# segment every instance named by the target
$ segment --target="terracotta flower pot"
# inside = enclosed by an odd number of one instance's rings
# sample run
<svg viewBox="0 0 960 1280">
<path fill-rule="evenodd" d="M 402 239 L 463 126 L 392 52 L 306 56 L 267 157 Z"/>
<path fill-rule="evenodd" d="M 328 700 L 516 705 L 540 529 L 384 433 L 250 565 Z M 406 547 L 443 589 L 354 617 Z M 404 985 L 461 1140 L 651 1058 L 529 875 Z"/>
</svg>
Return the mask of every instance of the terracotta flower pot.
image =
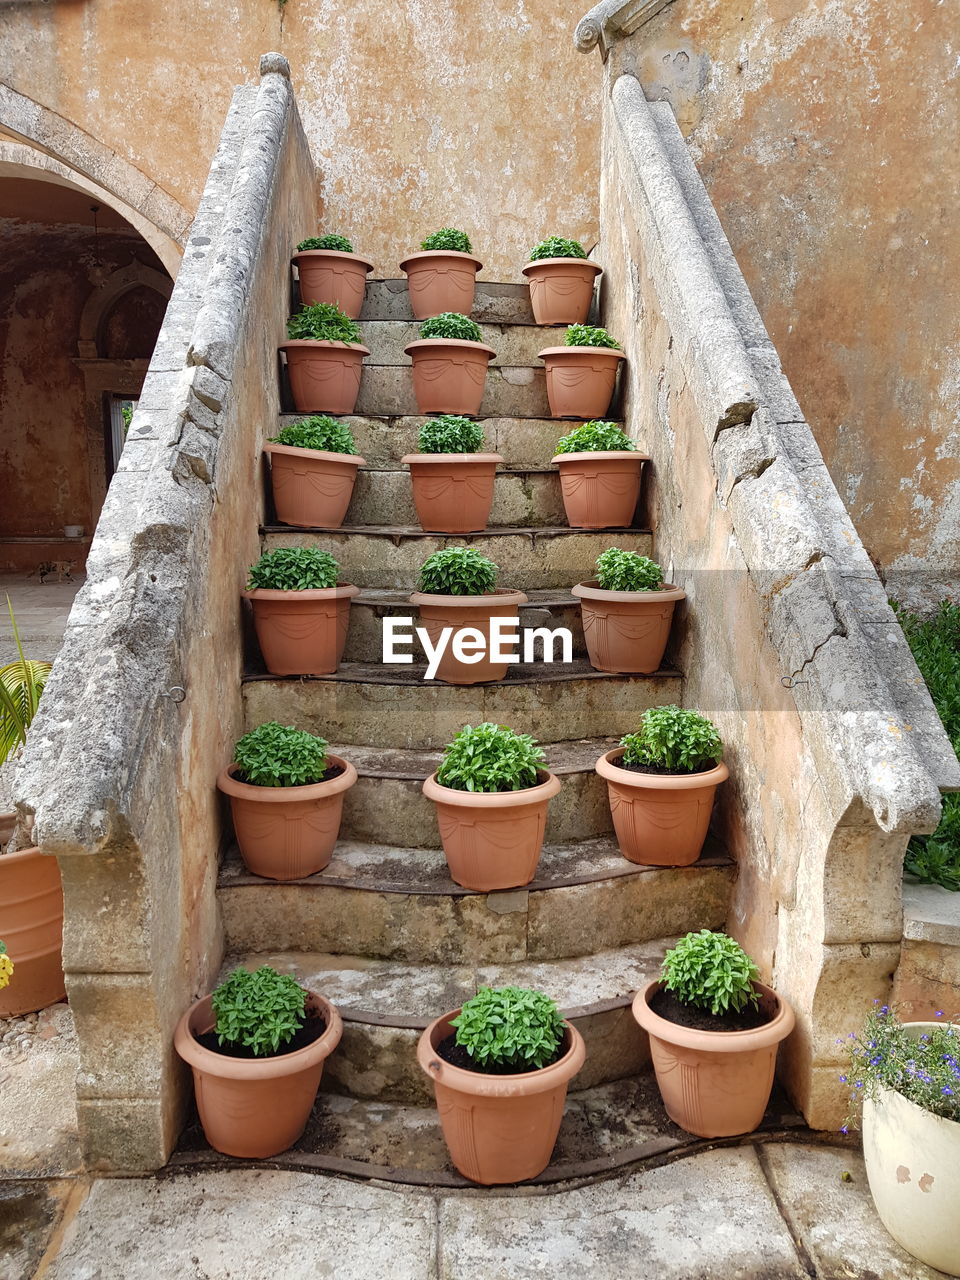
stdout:
<svg viewBox="0 0 960 1280">
<path fill-rule="evenodd" d="M 675 604 L 685 598 L 685 591 L 671 584 L 664 584 L 663 589 L 642 592 L 608 591 L 600 588 L 595 579 L 571 587 L 571 593 L 580 599 L 583 629 L 590 663 L 595 669 L 616 673 L 650 673 L 659 669 L 669 636 Z"/>
<path fill-rule="evenodd" d="M 504 458 L 494 453 L 471 454 L 407 454 L 400 461 L 410 468 L 414 502 L 421 527 L 426 531 L 459 533 L 485 530 L 493 500 L 496 470 Z"/>
<path fill-rule="evenodd" d="M 295 254 L 293 260 L 298 270 L 301 301 L 305 306 L 320 303 L 335 304 L 352 320 L 360 317 L 365 295 L 366 276 L 373 268 L 373 263 L 357 254 L 331 250 L 309 250 Z"/>
<path fill-rule="evenodd" d="M 417 1051 L 419 1065 L 433 1083 L 442 1130 L 453 1164 L 466 1178 L 483 1185 L 521 1182 L 539 1175 L 549 1163 L 563 1117 L 568 1082 L 582 1068 L 586 1051 L 581 1035 L 570 1023 L 566 1023 L 565 1052 L 558 1061 L 542 1069 L 514 1075 L 493 1075 L 469 1071 L 446 1062 L 435 1052 L 439 1043 L 456 1030 L 449 1024 L 461 1012 L 458 1008 L 432 1022 L 421 1035 Z"/>
<path fill-rule="evenodd" d="M 333 415 L 348 415 L 353 413 L 359 392 L 363 358 L 370 353 L 362 344 L 325 341 L 291 340 L 279 347 L 286 357 L 292 395 L 297 411 L 303 413 L 323 412 Z"/>
<path fill-rule="evenodd" d="M 555 455 L 551 461 L 559 467 L 561 487 L 565 511 L 569 525 L 574 528 L 600 529 L 629 527 L 632 523 L 640 492 L 642 464 L 649 458 L 639 452 L 629 451 L 588 451 Z"/>
<path fill-rule="evenodd" d="M 323 997 L 310 992 L 307 1006 L 324 1016 L 326 1028 L 317 1041 L 291 1053 L 257 1059 L 231 1057 L 204 1048 L 195 1038 L 215 1028 L 211 997 L 204 997 L 183 1015 L 175 1030 L 174 1043 L 177 1053 L 192 1069 L 197 1107 L 207 1141 L 215 1149 L 228 1155 L 246 1158 L 267 1158 L 287 1150 L 302 1134 L 314 1104 L 326 1058 L 333 1052 L 342 1037 L 342 1023 L 338 1010 Z"/>
<path fill-rule="evenodd" d="M 343 772 L 328 781 L 294 787 L 267 787 L 248 784 L 236 779 L 237 765 L 231 765 L 219 774 L 217 784 L 220 791 L 229 796 L 234 829 L 244 863 L 253 874 L 277 881 L 295 880 L 315 874 L 328 865 L 339 834 L 344 796 L 357 780 L 356 769 L 350 762 L 328 753 L 328 764 L 342 767 Z"/>
<path fill-rule="evenodd" d="M 558 418 L 600 419 L 607 413 L 614 393 L 619 363 L 626 358 L 620 350 L 593 347 L 561 346 L 546 348 L 538 354 L 546 366 L 546 384 L 551 417 Z"/>
<path fill-rule="evenodd" d="M 650 866 L 685 866 L 697 861 L 706 838 L 717 787 L 729 777 L 727 766 L 721 761 L 715 768 L 696 774 L 644 774 L 617 766 L 625 748 L 617 747 L 599 758 L 595 766 L 597 773 L 606 780 L 612 817 L 620 850 L 630 862 Z"/>
<path fill-rule="evenodd" d="M 259 588 L 242 592 L 243 596 L 251 601 L 257 638 L 267 670 L 274 675 L 324 675 L 336 672 L 342 657 L 349 625 L 350 601 L 361 592 L 357 586 L 346 584 L 327 589 L 292 591 Z"/>
<path fill-rule="evenodd" d="M 475 416 L 479 414 L 484 392 L 487 367 L 496 354 L 493 348 L 481 342 L 437 338 L 417 340 L 405 347 L 405 353 L 412 357 L 414 392 L 420 414 L 444 413 Z"/>
<path fill-rule="evenodd" d="M 635 995 L 632 1007 L 634 1018 L 649 1035 L 656 1077 L 667 1113 L 673 1121 L 688 1132 L 707 1139 L 750 1133 L 760 1124 L 772 1089 L 778 1044 L 792 1032 L 796 1020 L 789 1004 L 769 987 L 759 982 L 754 984 L 761 996 L 760 1006 L 774 1014 L 772 1021 L 754 1030 L 732 1032 L 702 1031 L 684 1027 L 656 1015 L 648 1002 L 663 984 L 653 980 Z"/>
<path fill-rule="evenodd" d="M 471 254 L 447 250 L 439 251 L 423 251 L 410 255 L 400 265 L 400 269 L 407 274 L 408 291 L 414 316 L 421 320 L 446 312 L 452 312 L 469 316 L 474 305 L 476 276 L 483 263 Z"/>
<path fill-rule="evenodd" d="M 558 777 L 541 769 L 537 786 L 518 791 L 491 793 L 475 793 L 448 788 L 438 783 L 434 773 L 423 784 L 423 795 L 435 802 L 442 845 L 452 880 L 465 887 L 482 893 L 523 886 L 534 878 L 543 842 L 549 800 L 560 791 Z"/>
<path fill-rule="evenodd" d="M 531 302 L 535 323 L 539 325 L 566 325 L 584 323 L 588 317 L 596 280 L 603 273 L 600 265 L 588 259 L 564 258 L 549 258 L 527 263 L 521 272 L 528 277 Z"/>
<path fill-rule="evenodd" d="M 498 589 L 480 596 L 463 596 L 416 592 L 409 597 L 410 603 L 417 607 L 421 624 L 427 632 L 433 645 L 437 644 L 444 628 L 472 628 L 483 634 L 487 649 L 476 663 L 461 662 L 453 652 L 453 635 L 449 640 L 438 666 L 435 678 L 449 684 L 470 685 L 504 679 L 509 663 L 494 663 L 490 658 L 491 618 L 509 618 L 514 620 L 514 628 L 519 634 L 519 607 L 529 599 L 524 593 L 508 589 Z"/>
<path fill-rule="evenodd" d="M 361 456 L 290 446 L 269 442 L 264 445 L 264 451 L 270 456 L 272 489 L 277 518 L 280 522 L 294 526 L 336 528 L 343 523 L 352 496 L 359 467 L 365 465 L 365 459 Z"/>
<path fill-rule="evenodd" d="M 8 854 L 0 854 L 0 936 L 16 969 L 9 986 L 0 991 L 0 1017 L 10 1017 L 40 1010 L 63 999 L 66 993 L 62 963 L 63 895 L 59 867 L 55 858 L 31 848 Z M 0 848 L 12 834 L 14 815 L 0 815 Z"/>
</svg>

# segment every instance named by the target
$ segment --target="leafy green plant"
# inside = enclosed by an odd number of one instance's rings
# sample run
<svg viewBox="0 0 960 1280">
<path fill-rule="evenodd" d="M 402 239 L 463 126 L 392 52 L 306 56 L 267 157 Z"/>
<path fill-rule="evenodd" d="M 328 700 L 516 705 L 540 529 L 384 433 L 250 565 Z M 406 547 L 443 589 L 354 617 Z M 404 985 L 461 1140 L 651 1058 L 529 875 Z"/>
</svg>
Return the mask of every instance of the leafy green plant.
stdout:
<svg viewBox="0 0 960 1280">
<path fill-rule="evenodd" d="M 344 253 L 354 253 L 352 242 L 345 237 L 335 234 L 326 234 L 319 237 L 310 237 L 300 242 L 297 246 L 297 251 L 301 252 L 313 250 L 332 250 Z"/>
<path fill-rule="evenodd" d="M 553 258 L 569 258 L 584 259 L 588 256 L 580 243 L 574 240 L 554 236 L 546 238 L 537 245 L 530 253 L 529 261 L 536 261 Z"/>
<path fill-rule="evenodd" d="M 421 567 L 418 590 L 425 593 L 462 596 L 477 596 L 493 591 L 499 567 L 486 556 L 471 547 L 454 546 L 442 549 L 432 554 Z"/>
<path fill-rule="evenodd" d="M 482 334 L 479 325 L 468 317 L 458 313 L 446 312 L 425 320 L 420 326 L 419 335 L 420 339 L 439 338 L 477 342 L 482 341 Z"/>
<path fill-rule="evenodd" d="M 299 312 L 290 317 L 287 323 L 288 337 L 293 340 L 332 341 L 357 344 L 361 342 L 361 331 L 356 321 L 352 320 L 337 306 L 331 303 L 317 303 L 302 308 Z"/>
<path fill-rule="evenodd" d="M 261 966 L 254 971 L 237 968 L 213 992 L 211 1000 L 215 1018 L 215 1029 L 219 1045 L 247 1047 L 258 1057 L 277 1053 L 303 1027 L 307 992 L 291 976 L 282 974 L 267 966 Z"/>
<path fill-rule="evenodd" d="M 523 790 L 538 785 L 538 772 L 543 766 L 545 757 L 542 750 L 530 735 L 516 733 L 512 729 L 489 722 L 474 726 L 464 726 L 446 748 L 436 776 L 439 783 L 452 789 L 478 793 L 494 793 Z"/>
<path fill-rule="evenodd" d="M 337 560 L 327 552 L 313 548 L 278 548 L 273 551 L 265 553 L 256 564 L 250 567 L 247 590 L 262 589 L 285 590 L 293 591 L 329 589 L 336 585 L 339 569 Z"/>
<path fill-rule="evenodd" d="M 759 970 L 735 940 L 724 933 L 704 929 L 686 934 L 664 957 L 660 975 L 664 985 L 681 1003 L 708 1010 L 716 1016 L 732 1010 L 740 1013 L 749 1003 L 756 1007 L 760 996 L 753 985 L 759 976 Z"/>
<path fill-rule="evenodd" d="M 357 451 L 353 434 L 346 424 L 328 415 L 313 415 L 298 422 L 283 427 L 276 436 L 270 438 L 271 442 L 292 447 L 311 449 L 351 455 L 356 455 Z"/>
<path fill-rule="evenodd" d="M 28 729 L 37 711 L 40 698 L 51 670 L 51 663 L 26 659 L 10 599 L 7 595 L 7 606 L 15 645 L 18 655 L 17 660 L 0 668 L 0 766 L 4 763 L 17 748 L 25 743 Z"/>
<path fill-rule="evenodd" d="M 611 591 L 636 592 L 657 590 L 661 588 L 664 576 L 661 568 L 651 559 L 638 553 L 611 546 L 596 559 L 597 579 L 602 590 Z"/>
<path fill-rule="evenodd" d="M 555 449 L 556 454 L 601 451 L 636 451 L 636 445 L 615 422 L 593 420 L 584 423 L 559 439 Z"/>
<path fill-rule="evenodd" d="M 624 764 L 655 766 L 672 773 L 692 773 L 717 764 L 722 757 L 723 743 L 712 723 L 697 712 L 674 705 L 649 708 L 642 716 L 638 732 L 624 736 L 620 743 L 625 749 L 620 761 Z"/>
<path fill-rule="evenodd" d="M 450 1024 L 456 1028 L 456 1041 L 478 1065 L 522 1071 L 546 1066 L 555 1059 L 564 1035 L 564 1021 L 554 1001 L 543 993 L 508 985 L 501 988 L 480 987 L 476 995 L 464 1004 L 459 1014 Z"/>
<path fill-rule="evenodd" d="M 437 454 L 465 454 L 483 452 L 485 445 L 485 438 L 482 426 L 477 422 L 463 416 L 451 415 L 440 415 L 426 421 L 420 428 L 418 446 L 420 453 Z"/>
<path fill-rule="evenodd" d="M 575 324 L 568 327 L 565 338 L 565 345 L 570 346 L 591 347 L 615 349 L 621 349 L 621 344 L 611 337 L 604 328 L 580 324 Z"/>
<path fill-rule="evenodd" d="M 462 231 L 451 228 L 443 228 L 426 237 L 419 248 L 424 251 L 451 251 L 467 253 L 473 253 L 471 243 L 467 235 Z"/>
<path fill-rule="evenodd" d="M 293 787 L 313 784 L 322 780 L 327 770 L 327 743 L 323 738 L 291 726 L 284 726 L 274 720 L 263 724 L 243 735 L 235 745 L 234 763 L 238 766 L 238 779 L 255 786 L 274 787 Z"/>
</svg>

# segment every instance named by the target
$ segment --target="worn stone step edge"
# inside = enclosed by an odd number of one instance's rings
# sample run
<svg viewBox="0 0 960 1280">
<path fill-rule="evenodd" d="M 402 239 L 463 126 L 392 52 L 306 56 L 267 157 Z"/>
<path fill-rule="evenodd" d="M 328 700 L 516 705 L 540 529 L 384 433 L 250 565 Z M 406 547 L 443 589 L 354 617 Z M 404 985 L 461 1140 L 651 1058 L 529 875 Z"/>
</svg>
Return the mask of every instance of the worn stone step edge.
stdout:
<svg viewBox="0 0 960 1280">
<path fill-rule="evenodd" d="M 294 683 L 313 684 L 373 684 L 459 690 L 460 686 L 452 686 L 438 680 L 424 681 L 425 666 L 421 664 L 395 665 L 344 662 L 334 674 L 319 676 L 276 676 L 266 672 L 246 672 L 242 683 L 268 682 L 286 685 Z M 585 680 L 600 680 L 628 684 L 681 678 L 681 672 L 667 667 L 648 674 L 637 673 L 619 674 L 596 670 L 585 660 L 568 663 L 514 663 L 503 680 L 486 682 L 469 688 L 534 687 L 545 684 Z"/>
<path fill-rule="evenodd" d="M 366 778 L 421 782 L 437 768 L 442 755 L 442 749 L 385 748 L 376 746 L 344 745 L 329 748 L 336 754 L 349 753 L 359 775 Z M 583 773 L 595 774 L 595 760 L 618 744 L 618 738 L 603 736 L 562 741 L 539 743 L 545 754 L 547 768 L 559 777 Z"/>
<path fill-rule="evenodd" d="M 455 544 L 493 537 L 524 537 L 536 542 L 570 537 L 580 539 L 602 536 L 613 538 L 626 535 L 652 538 L 650 529 L 639 527 L 620 527 L 597 530 L 574 528 L 567 526 L 488 526 L 486 530 L 462 533 L 442 533 L 425 531 L 417 525 L 343 525 L 331 528 L 277 524 L 262 524 L 260 528 L 261 537 L 281 535 L 289 536 L 334 534 L 347 536 L 353 534 L 386 538 L 398 544 L 408 539 L 441 539 Z"/>
</svg>

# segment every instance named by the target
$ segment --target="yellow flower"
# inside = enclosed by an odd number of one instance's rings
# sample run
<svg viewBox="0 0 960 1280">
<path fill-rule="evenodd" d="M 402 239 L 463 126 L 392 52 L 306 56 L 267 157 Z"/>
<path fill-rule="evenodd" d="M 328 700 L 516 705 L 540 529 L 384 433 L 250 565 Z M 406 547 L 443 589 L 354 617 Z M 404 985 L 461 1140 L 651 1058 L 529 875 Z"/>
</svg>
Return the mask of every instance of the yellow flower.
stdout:
<svg viewBox="0 0 960 1280">
<path fill-rule="evenodd" d="M 0 954 L 0 990 L 8 986 L 14 970 L 13 962 L 7 954 Z"/>
</svg>

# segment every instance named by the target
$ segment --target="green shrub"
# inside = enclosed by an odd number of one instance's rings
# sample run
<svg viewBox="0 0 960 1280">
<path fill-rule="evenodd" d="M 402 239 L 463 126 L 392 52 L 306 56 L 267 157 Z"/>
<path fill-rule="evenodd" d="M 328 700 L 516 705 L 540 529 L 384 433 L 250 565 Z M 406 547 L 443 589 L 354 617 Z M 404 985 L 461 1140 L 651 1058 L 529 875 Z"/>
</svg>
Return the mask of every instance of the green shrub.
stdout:
<svg viewBox="0 0 960 1280">
<path fill-rule="evenodd" d="M 300 242 L 297 246 L 297 252 L 313 250 L 333 250 L 344 253 L 354 253 L 352 242 L 345 237 L 335 234 L 326 234 L 319 237 L 310 237 Z"/>
<path fill-rule="evenodd" d="M 620 745 L 626 748 L 620 762 L 626 764 L 655 766 L 672 773 L 694 773 L 716 765 L 722 757 L 723 744 L 714 726 L 709 720 L 692 710 L 670 705 L 651 708 L 642 714 L 639 732 L 623 736 Z"/>
<path fill-rule="evenodd" d="M 294 447 L 352 455 L 356 455 L 357 451 L 353 434 L 346 424 L 328 415 L 314 415 L 282 428 L 276 436 L 270 438 L 271 442 Z"/>
<path fill-rule="evenodd" d="M 443 228 L 426 237 L 419 248 L 424 251 L 452 251 L 472 254 L 471 242 L 466 234 L 462 231 L 451 228 Z"/>
<path fill-rule="evenodd" d="M 555 236 L 546 238 L 537 245 L 530 253 L 529 261 L 536 261 L 553 258 L 566 258 L 585 259 L 587 254 L 578 241 Z"/>
<path fill-rule="evenodd" d="M 715 1016 L 732 1010 L 740 1013 L 749 1003 L 756 1007 L 759 1002 L 759 994 L 752 984 L 760 976 L 757 967 L 735 940 L 723 933 L 704 929 L 697 932 L 690 932 L 665 954 L 660 975 L 664 985 L 681 1003 L 708 1010 Z"/>
<path fill-rule="evenodd" d="M 636 451 L 636 445 L 615 422 L 593 420 L 584 423 L 559 439 L 555 449 L 555 454 L 598 451 Z"/>
<path fill-rule="evenodd" d="M 464 726 L 447 747 L 437 773 L 438 783 L 453 789 L 479 793 L 493 793 L 523 790 L 538 785 L 538 770 L 544 766 L 544 753 L 530 735 L 518 734 L 506 727 L 487 722 L 474 726 Z"/>
<path fill-rule="evenodd" d="M 477 342 L 482 341 L 482 334 L 479 325 L 471 319 L 461 314 L 447 312 L 427 319 L 420 325 L 419 334 L 420 339 L 441 338 Z"/>
<path fill-rule="evenodd" d="M 440 415 L 426 421 L 420 428 L 418 446 L 420 453 L 437 454 L 465 454 L 482 452 L 485 447 L 485 436 L 482 426 L 477 422 L 463 416 L 451 415 Z"/>
<path fill-rule="evenodd" d="M 313 548 L 279 548 L 261 556 L 260 560 L 250 568 L 247 586 L 247 590 L 262 589 L 285 590 L 291 591 L 329 589 L 336 585 L 339 567 L 335 558 L 327 552 Z"/>
<path fill-rule="evenodd" d="M 217 987 L 212 996 L 212 1005 L 215 1016 L 215 1028 L 219 1045 L 249 1047 L 257 1057 L 276 1053 L 303 1027 L 307 993 L 292 977 L 278 973 L 269 966 L 262 966 L 253 972 L 240 968 L 235 970 Z"/>
<path fill-rule="evenodd" d="M 291 726 L 284 726 L 275 721 L 262 724 L 241 737 L 235 745 L 234 763 L 238 766 L 238 779 L 255 786 L 274 787 L 288 787 L 308 785 L 322 781 L 328 767 L 326 753 L 328 744 L 323 738 Z"/>
<path fill-rule="evenodd" d="M 570 346 L 591 347 L 615 349 L 621 349 L 621 344 L 611 337 L 604 328 L 580 324 L 575 324 L 568 327 L 565 339 L 565 345 Z"/>
<path fill-rule="evenodd" d="M 663 571 L 654 561 L 638 553 L 611 547 L 604 551 L 596 560 L 597 579 L 602 590 L 630 592 L 651 591 L 659 589 L 663 582 Z"/>
<path fill-rule="evenodd" d="M 361 331 L 356 321 L 352 320 L 336 304 L 324 303 L 317 303 L 310 306 L 303 307 L 301 311 L 290 317 L 287 323 L 288 337 L 293 340 L 334 341 L 349 343 L 361 343 Z"/>
<path fill-rule="evenodd" d="M 462 1006 L 461 1012 L 450 1024 L 456 1028 L 456 1041 L 478 1065 L 522 1071 L 546 1066 L 555 1059 L 564 1035 L 564 1021 L 554 1001 L 542 993 L 509 985 L 502 988 L 480 987 L 476 995 Z"/>
<path fill-rule="evenodd" d="M 472 547 L 455 546 L 442 549 L 432 554 L 421 567 L 418 590 L 425 593 L 462 596 L 475 596 L 482 595 L 494 589 L 498 570 L 497 564 Z"/>
<path fill-rule="evenodd" d="M 6 596 L 7 606 L 14 643 L 18 656 L 15 661 L 0 667 L 0 767 L 15 750 L 26 742 L 27 732 L 38 708 L 39 701 L 51 671 L 51 663 L 27 659 L 24 654 L 10 597 Z"/>
</svg>

